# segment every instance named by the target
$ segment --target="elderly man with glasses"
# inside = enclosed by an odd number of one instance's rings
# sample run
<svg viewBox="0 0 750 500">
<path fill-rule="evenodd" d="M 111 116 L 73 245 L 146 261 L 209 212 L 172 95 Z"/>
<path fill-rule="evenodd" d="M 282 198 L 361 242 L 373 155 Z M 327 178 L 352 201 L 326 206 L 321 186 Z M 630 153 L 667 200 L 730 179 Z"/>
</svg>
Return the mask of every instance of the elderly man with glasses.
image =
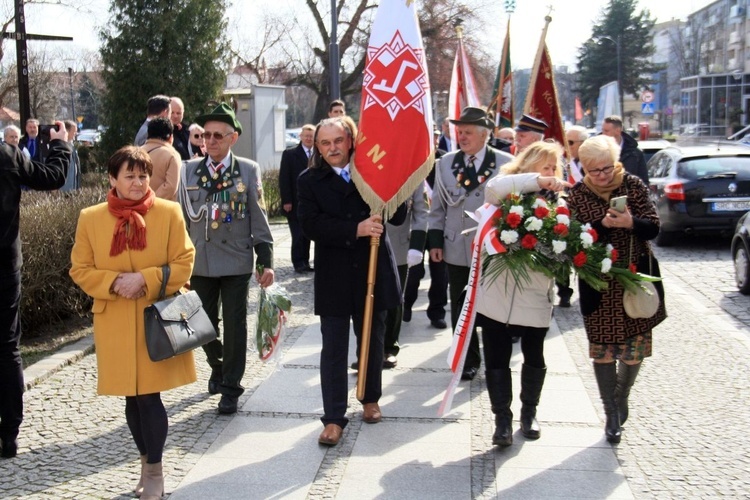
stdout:
<svg viewBox="0 0 750 500">
<path fill-rule="evenodd" d="M 257 260 L 256 278 L 262 288 L 274 282 L 273 259 L 273 241 L 264 206 L 260 167 L 255 161 L 235 156 L 231 149 L 242 132 L 242 127 L 230 106 L 223 103 L 210 113 L 197 118 L 197 123 L 203 127 L 207 156 L 186 162 L 181 181 L 180 198 L 190 235 L 196 250 L 191 286 L 198 294 L 208 315 L 219 332 L 219 301 L 222 305 L 223 327 L 223 344 L 218 338 L 203 347 L 212 371 L 208 384 L 208 393 L 222 395 L 218 407 L 219 414 L 236 413 L 239 397 L 244 391 L 241 381 L 245 369 L 247 345 L 247 299 L 251 277 L 255 269 L 253 251 Z"/>
</svg>

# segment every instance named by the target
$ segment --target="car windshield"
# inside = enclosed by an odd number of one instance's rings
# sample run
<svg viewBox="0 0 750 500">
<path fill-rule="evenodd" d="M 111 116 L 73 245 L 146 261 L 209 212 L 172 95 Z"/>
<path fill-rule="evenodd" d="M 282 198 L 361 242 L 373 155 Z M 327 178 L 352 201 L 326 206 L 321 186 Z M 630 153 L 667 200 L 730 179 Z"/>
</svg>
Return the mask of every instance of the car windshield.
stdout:
<svg viewBox="0 0 750 500">
<path fill-rule="evenodd" d="M 689 159 L 681 161 L 678 166 L 678 176 L 682 178 L 692 180 L 704 178 L 709 178 L 724 177 L 731 178 L 739 176 L 746 177 L 750 177 L 750 156 L 746 157 L 710 157 L 694 159 Z"/>
</svg>

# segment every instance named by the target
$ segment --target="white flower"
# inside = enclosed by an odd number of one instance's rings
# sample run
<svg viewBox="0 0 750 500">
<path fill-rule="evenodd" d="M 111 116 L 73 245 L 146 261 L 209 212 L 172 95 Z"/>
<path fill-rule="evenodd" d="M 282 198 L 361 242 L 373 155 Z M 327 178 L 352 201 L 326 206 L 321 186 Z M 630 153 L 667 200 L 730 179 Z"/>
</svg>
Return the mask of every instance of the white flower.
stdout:
<svg viewBox="0 0 750 500">
<path fill-rule="evenodd" d="M 608 273 L 610 270 L 612 266 L 612 260 L 608 258 L 604 258 L 601 263 L 601 272 L 604 273 Z"/>
<path fill-rule="evenodd" d="M 581 241 L 584 248 L 589 248 L 594 242 L 593 238 L 591 234 L 587 232 L 582 232 L 580 236 Z"/>
<path fill-rule="evenodd" d="M 567 207 L 567 204 L 564 198 L 560 197 L 557 201 L 557 206 L 560 207 Z"/>
<path fill-rule="evenodd" d="M 570 224 L 570 219 L 568 215 L 561 214 L 557 214 L 559 215 L 556 215 L 556 219 L 557 223 L 562 224 L 566 225 L 564 226 L 569 226 Z"/>
<path fill-rule="evenodd" d="M 530 231 L 538 231 L 542 228 L 543 224 L 542 220 L 537 218 L 537 217 L 532 216 L 527 219 L 525 223 L 525 227 Z"/>
<path fill-rule="evenodd" d="M 564 241 L 557 240 L 553 240 L 552 243 L 552 247 L 555 254 L 559 254 L 565 251 L 568 244 Z"/>
<path fill-rule="evenodd" d="M 584 233 L 585 232 L 589 231 L 592 227 L 590 223 L 587 223 L 583 225 L 581 229 Z"/>
<path fill-rule="evenodd" d="M 608 254 L 611 254 L 613 249 L 614 249 L 613 245 L 609 244 L 607 244 L 605 248 Z"/>
<path fill-rule="evenodd" d="M 522 217 L 524 212 L 524 208 L 520 205 L 515 205 L 510 208 L 509 213 L 515 213 Z"/>
<path fill-rule="evenodd" d="M 518 241 L 518 232 L 513 230 L 502 230 L 501 233 L 500 238 L 502 242 L 509 245 Z"/>
<path fill-rule="evenodd" d="M 547 201 L 541 198 L 536 198 L 532 206 L 532 208 L 547 207 Z"/>
</svg>

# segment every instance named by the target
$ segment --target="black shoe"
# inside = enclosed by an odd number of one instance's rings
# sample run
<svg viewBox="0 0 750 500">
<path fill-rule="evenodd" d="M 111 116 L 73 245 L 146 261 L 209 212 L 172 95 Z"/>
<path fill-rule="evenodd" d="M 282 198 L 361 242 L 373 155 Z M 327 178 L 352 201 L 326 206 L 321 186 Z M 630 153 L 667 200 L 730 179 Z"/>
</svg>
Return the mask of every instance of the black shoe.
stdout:
<svg viewBox="0 0 750 500">
<path fill-rule="evenodd" d="M 218 405 L 218 412 L 221 414 L 233 414 L 237 412 L 238 401 L 238 397 L 235 397 L 226 395 L 222 395 L 222 396 Z"/>
<path fill-rule="evenodd" d="M 405 322 L 410 322 L 412 317 L 412 312 L 411 308 L 404 307 L 402 317 L 402 321 Z"/>
<path fill-rule="evenodd" d="M 359 367 L 358 361 L 354 361 L 350 366 L 351 369 L 355 371 L 358 371 L 358 367 Z"/>
<path fill-rule="evenodd" d="M 385 356 L 383 363 L 383 368 L 385 369 L 389 369 L 394 368 L 397 364 L 397 359 L 395 355 L 390 354 Z"/>
<path fill-rule="evenodd" d="M 295 272 L 299 274 L 303 274 L 307 272 L 307 270 L 305 266 L 295 266 Z"/>
<path fill-rule="evenodd" d="M 567 308 L 571 307 L 570 299 L 567 297 L 561 297 L 558 306 L 559 304 L 559 307 Z"/>
<path fill-rule="evenodd" d="M 0 455 L 3 458 L 12 458 L 16 457 L 17 453 L 17 449 L 18 447 L 16 439 L 10 440 L 2 440 L 2 452 Z"/>
<path fill-rule="evenodd" d="M 314 272 L 314 268 L 308 264 L 304 266 L 304 268 L 305 272 Z"/>
<path fill-rule="evenodd" d="M 468 367 L 470 368 L 465 368 L 462 373 L 461 378 L 463 380 L 473 380 L 476 376 L 479 370 L 475 367 Z"/>
<path fill-rule="evenodd" d="M 431 325 L 435 328 L 439 329 L 443 329 L 447 328 L 447 324 L 445 320 L 443 319 L 436 319 L 431 321 Z"/>
</svg>

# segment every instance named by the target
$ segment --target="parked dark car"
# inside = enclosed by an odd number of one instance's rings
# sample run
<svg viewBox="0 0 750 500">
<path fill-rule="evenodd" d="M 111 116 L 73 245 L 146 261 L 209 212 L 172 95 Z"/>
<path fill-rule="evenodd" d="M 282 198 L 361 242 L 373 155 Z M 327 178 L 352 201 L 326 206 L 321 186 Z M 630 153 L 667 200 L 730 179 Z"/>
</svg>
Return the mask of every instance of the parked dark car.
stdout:
<svg viewBox="0 0 750 500">
<path fill-rule="evenodd" d="M 735 272 L 735 280 L 738 288 L 741 293 L 746 295 L 750 294 L 750 216 L 750 211 L 740 218 L 736 226 L 731 245 L 731 254 L 733 259 Z"/>
<path fill-rule="evenodd" d="M 740 218 L 750 209 L 750 150 L 742 146 L 710 146 L 670 147 L 656 153 L 648 163 L 651 195 L 661 221 L 661 230 L 655 241 L 660 246 L 672 245 L 679 234 L 731 234 Z"/>
</svg>

